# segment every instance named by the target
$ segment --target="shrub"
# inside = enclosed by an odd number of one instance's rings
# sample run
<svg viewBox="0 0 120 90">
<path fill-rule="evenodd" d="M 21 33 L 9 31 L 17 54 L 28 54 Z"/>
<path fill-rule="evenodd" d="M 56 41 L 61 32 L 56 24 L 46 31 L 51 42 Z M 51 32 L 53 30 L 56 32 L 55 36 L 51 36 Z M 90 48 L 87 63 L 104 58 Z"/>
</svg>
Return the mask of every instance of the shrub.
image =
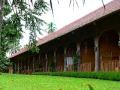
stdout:
<svg viewBox="0 0 120 90">
<path fill-rule="evenodd" d="M 32 74 L 35 75 L 45 75 L 58 76 L 70 77 L 83 78 L 89 78 L 100 79 L 107 80 L 120 81 L 120 72 L 36 72 Z"/>
</svg>

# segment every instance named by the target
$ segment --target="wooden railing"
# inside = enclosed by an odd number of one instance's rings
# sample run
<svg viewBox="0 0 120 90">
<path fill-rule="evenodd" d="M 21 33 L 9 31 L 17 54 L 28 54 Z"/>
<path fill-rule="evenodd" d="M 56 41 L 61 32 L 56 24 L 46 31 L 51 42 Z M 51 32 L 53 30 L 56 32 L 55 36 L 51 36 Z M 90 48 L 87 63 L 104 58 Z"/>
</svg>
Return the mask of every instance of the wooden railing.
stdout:
<svg viewBox="0 0 120 90">
<path fill-rule="evenodd" d="M 47 67 L 47 69 L 45 68 L 36 68 L 34 69 L 36 73 L 37 72 L 51 72 L 52 70 L 52 68 L 51 67 Z M 58 66 L 54 68 L 54 70 L 60 72 L 64 70 L 63 66 Z"/>
<path fill-rule="evenodd" d="M 118 60 L 110 60 L 104 61 L 104 60 L 100 62 L 100 70 L 103 71 L 120 71 L 120 61 Z M 81 69 L 77 71 L 85 72 L 89 71 L 87 72 L 94 71 L 95 66 L 94 63 L 90 62 L 88 63 L 81 63 L 79 68 Z M 25 70 L 20 67 L 19 68 L 19 72 L 18 70 L 15 72 L 22 73 L 30 74 L 34 71 L 38 72 L 36 71 L 41 72 L 46 72 L 50 71 L 50 69 L 48 66 L 47 71 L 45 67 L 39 68 L 35 68 L 34 70 L 32 69 L 27 70 L 29 69 L 27 69 Z M 64 71 L 64 67 L 62 66 L 57 66 L 55 69 L 55 71 L 62 72 L 60 71 Z M 69 65 L 66 69 L 66 71 L 74 71 L 74 65 Z"/>
<path fill-rule="evenodd" d="M 101 70 L 102 71 L 119 71 L 120 69 L 120 64 L 119 60 L 111 60 L 107 61 L 101 61 L 101 66 L 100 64 Z"/>
<path fill-rule="evenodd" d="M 56 71 L 60 72 L 64 70 L 63 66 L 57 66 L 56 69 Z"/>
<path fill-rule="evenodd" d="M 80 71 L 84 72 L 91 71 L 92 71 L 92 63 L 83 63 L 81 64 L 80 65 Z"/>
<path fill-rule="evenodd" d="M 66 72 L 67 71 L 74 71 L 74 65 L 68 65 Z"/>
</svg>

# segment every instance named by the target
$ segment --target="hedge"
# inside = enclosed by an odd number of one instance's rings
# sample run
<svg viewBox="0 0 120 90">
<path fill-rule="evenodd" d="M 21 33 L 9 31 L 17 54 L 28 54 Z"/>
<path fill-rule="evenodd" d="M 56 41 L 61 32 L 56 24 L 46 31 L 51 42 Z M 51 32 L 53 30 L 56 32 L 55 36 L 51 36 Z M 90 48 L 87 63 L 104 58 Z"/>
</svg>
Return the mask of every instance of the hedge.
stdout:
<svg viewBox="0 0 120 90">
<path fill-rule="evenodd" d="M 82 78 L 89 78 L 100 79 L 107 80 L 120 81 L 120 72 L 36 72 L 32 74 L 35 75 L 44 75 L 57 76 L 71 77 Z"/>
</svg>

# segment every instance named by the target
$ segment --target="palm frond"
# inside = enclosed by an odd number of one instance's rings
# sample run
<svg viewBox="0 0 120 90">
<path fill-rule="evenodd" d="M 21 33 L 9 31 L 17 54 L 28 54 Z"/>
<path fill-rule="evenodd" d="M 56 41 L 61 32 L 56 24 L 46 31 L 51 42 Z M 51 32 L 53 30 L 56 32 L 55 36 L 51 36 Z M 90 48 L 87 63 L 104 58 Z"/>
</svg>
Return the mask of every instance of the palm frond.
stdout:
<svg viewBox="0 0 120 90">
<path fill-rule="evenodd" d="M 70 0 L 69 4 L 69 8 L 72 2 L 72 0 Z"/>
<path fill-rule="evenodd" d="M 53 14 L 54 16 L 53 5 L 52 0 L 50 0 L 50 6 Z"/>
<path fill-rule="evenodd" d="M 104 8 L 105 10 L 105 7 L 104 0 L 101 0 Z"/>
<path fill-rule="evenodd" d="M 83 4 L 84 7 L 85 4 L 85 0 L 82 0 Z"/>
<path fill-rule="evenodd" d="M 75 0 L 77 6 L 79 9 L 79 5 L 77 0 Z"/>
</svg>

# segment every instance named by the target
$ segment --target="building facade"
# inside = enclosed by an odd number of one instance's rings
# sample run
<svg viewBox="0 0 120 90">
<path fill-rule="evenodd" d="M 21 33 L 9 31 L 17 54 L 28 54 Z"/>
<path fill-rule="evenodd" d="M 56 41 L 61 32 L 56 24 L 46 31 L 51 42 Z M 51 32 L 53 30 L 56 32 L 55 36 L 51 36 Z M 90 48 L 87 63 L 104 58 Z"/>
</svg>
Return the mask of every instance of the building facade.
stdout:
<svg viewBox="0 0 120 90">
<path fill-rule="evenodd" d="M 40 53 L 32 53 L 27 49 L 26 48 L 22 49 L 21 50 L 20 52 L 16 53 L 10 57 L 10 59 L 13 64 L 13 71 L 16 73 L 26 73 L 39 72 L 58 71 L 58 72 L 65 71 L 79 71 L 83 72 L 102 71 L 119 71 L 120 69 L 120 1 L 118 0 L 113 0 L 113 1 L 109 3 L 105 7 L 102 7 L 95 11 L 82 18 L 79 19 L 68 25 L 53 33 L 52 33 L 38 41 L 37 45 L 40 49 Z"/>
</svg>

